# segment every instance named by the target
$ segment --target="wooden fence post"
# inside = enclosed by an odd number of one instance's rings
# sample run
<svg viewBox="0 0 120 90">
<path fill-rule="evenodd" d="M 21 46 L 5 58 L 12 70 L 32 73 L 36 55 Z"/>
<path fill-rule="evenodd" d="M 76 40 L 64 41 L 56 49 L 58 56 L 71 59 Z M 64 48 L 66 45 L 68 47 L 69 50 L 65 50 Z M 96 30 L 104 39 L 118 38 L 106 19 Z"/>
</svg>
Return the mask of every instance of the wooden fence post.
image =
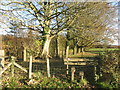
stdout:
<svg viewBox="0 0 120 90">
<path fill-rule="evenodd" d="M 33 78 L 32 77 L 32 56 L 30 56 L 29 67 L 29 79 Z"/>
<path fill-rule="evenodd" d="M 0 89 L 2 90 L 2 75 L 0 75 Z M 2 71 L 2 64 L 0 67 L 0 71 Z"/>
<path fill-rule="evenodd" d="M 66 72 L 68 76 L 69 73 L 69 69 L 68 62 L 69 58 L 67 58 L 67 68 L 66 66 L 67 71 Z"/>
<path fill-rule="evenodd" d="M 12 64 L 11 69 L 12 73 L 12 77 L 14 77 L 14 67 L 15 57 L 13 56 L 11 56 L 11 60 Z"/>
<path fill-rule="evenodd" d="M 4 64 L 5 60 L 3 56 L 2 59 L 1 63 L 4 68 Z"/>
<path fill-rule="evenodd" d="M 84 72 L 82 71 L 79 72 L 80 78 L 82 80 L 83 80 L 84 74 Z"/>
<path fill-rule="evenodd" d="M 24 47 L 24 61 L 26 61 L 26 47 Z"/>
<path fill-rule="evenodd" d="M 72 67 L 71 70 L 71 81 L 74 81 L 74 79 L 75 67 Z"/>
<path fill-rule="evenodd" d="M 95 80 L 96 82 L 98 80 L 97 73 L 96 74 L 97 70 L 97 68 L 98 67 L 94 66 L 94 70 Z"/>
<path fill-rule="evenodd" d="M 50 57 L 46 56 L 47 62 L 47 74 L 49 78 L 50 76 L 50 63 L 49 58 Z"/>
</svg>

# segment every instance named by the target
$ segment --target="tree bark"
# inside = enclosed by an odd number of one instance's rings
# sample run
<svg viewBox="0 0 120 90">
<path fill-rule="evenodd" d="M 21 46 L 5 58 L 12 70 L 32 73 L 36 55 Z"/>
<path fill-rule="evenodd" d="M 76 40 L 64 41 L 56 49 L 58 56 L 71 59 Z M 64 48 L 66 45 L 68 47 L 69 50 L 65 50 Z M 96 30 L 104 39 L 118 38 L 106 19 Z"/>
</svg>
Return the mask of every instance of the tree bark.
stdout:
<svg viewBox="0 0 120 90">
<path fill-rule="evenodd" d="M 78 53 L 82 52 L 81 51 L 80 47 L 79 49 L 78 47 Z"/>
<path fill-rule="evenodd" d="M 42 57 L 45 58 L 46 58 L 46 55 L 49 55 L 49 48 L 51 40 L 51 37 L 47 36 L 46 39 L 46 41 L 45 41 L 42 53 Z"/>
<path fill-rule="evenodd" d="M 58 48 L 57 46 L 58 50 L 58 55 L 60 58 L 60 48 L 59 37 L 57 38 L 57 42 L 58 46 L 57 44 Z"/>
<path fill-rule="evenodd" d="M 77 53 L 77 46 L 75 44 L 74 49 L 74 55 L 78 54 Z"/>
<path fill-rule="evenodd" d="M 56 57 L 59 57 L 59 46 L 58 35 L 56 38 L 56 50 L 55 48 L 56 52 Z"/>
<path fill-rule="evenodd" d="M 69 46 L 67 46 L 66 51 L 66 58 L 68 58 L 69 52 Z"/>
<path fill-rule="evenodd" d="M 44 44 L 42 55 L 42 57 L 46 59 L 47 61 L 47 74 L 49 78 L 50 76 L 50 69 L 49 56 L 49 49 L 50 43 L 52 38 L 48 35 L 47 34 L 46 40 Z"/>
<path fill-rule="evenodd" d="M 80 52 L 84 53 L 82 52 L 84 52 L 84 48 L 82 47 L 80 47 Z"/>
</svg>

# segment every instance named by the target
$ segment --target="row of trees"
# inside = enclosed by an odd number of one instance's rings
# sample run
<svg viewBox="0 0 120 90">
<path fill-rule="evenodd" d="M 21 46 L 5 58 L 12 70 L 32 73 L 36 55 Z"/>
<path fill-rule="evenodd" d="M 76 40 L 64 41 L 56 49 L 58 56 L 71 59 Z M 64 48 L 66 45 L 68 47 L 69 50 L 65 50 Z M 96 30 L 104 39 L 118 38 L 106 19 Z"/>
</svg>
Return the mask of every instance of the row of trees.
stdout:
<svg viewBox="0 0 120 90">
<path fill-rule="evenodd" d="M 81 52 L 82 51 L 84 47 L 88 47 L 94 45 L 92 44 L 101 43 L 105 41 L 111 40 L 109 35 L 113 35 L 115 31 L 114 27 L 112 27 L 115 23 L 113 18 L 115 17 L 115 9 L 112 5 L 112 4 L 104 2 L 55 2 L 51 0 L 48 1 L 50 2 L 30 1 L 24 1 L 24 2 L 20 0 L 16 1 L 12 0 L 8 2 L 2 2 L 3 7 L 0 10 L 3 16 L 3 17 L 7 18 L 8 22 L 6 23 L 11 31 L 16 37 L 17 38 L 30 38 L 30 40 L 25 39 L 27 40 L 23 41 L 22 39 L 22 45 L 24 49 L 24 54 L 27 47 L 28 49 L 29 47 L 30 53 L 33 51 L 38 50 L 37 54 L 41 52 L 41 56 L 47 60 L 48 71 L 49 71 L 49 67 L 50 47 L 50 43 L 55 42 L 56 52 L 56 56 L 58 56 L 60 48 L 60 42 L 64 44 L 64 41 L 65 41 L 65 47 L 66 57 L 68 57 L 68 53 L 70 45 L 71 46 L 73 46 L 75 54 L 76 54 L 76 47 L 81 48 Z M 65 39 L 58 42 L 58 40 L 60 36 L 64 38 Z M 42 52 L 37 49 L 41 48 L 38 46 L 41 46 Z M 29 43 L 25 42 L 29 41 Z M 18 34 L 17 32 L 19 32 L 19 35 Z M 36 50 L 35 47 L 37 48 Z"/>
</svg>

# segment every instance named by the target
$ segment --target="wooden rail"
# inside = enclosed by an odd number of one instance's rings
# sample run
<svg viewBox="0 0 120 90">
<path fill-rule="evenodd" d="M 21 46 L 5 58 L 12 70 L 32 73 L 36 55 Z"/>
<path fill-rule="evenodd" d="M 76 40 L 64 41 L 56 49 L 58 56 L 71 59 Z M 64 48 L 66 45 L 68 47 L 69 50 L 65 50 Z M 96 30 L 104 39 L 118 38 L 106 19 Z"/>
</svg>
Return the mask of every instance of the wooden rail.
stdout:
<svg viewBox="0 0 120 90">
<path fill-rule="evenodd" d="M 71 71 L 71 78 L 72 82 L 74 80 L 75 66 L 74 68 L 72 67 L 76 65 L 77 66 L 78 65 L 85 66 L 89 65 L 94 67 L 94 71 L 96 75 L 96 67 L 98 63 L 97 60 L 92 60 L 94 59 L 90 60 L 92 59 L 87 59 L 73 58 L 66 58 L 64 59 L 64 63 L 67 67 L 66 68 L 66 72 L 67 76 L 69 73 L 69 66 L 71 65 L 72 66 Z M 83 79 L 84 73 L 83 71 L 81 72 L 80 73 L 81 81 Z"/>
<path fill-rule="evenodd" d="M 65 57 L 64 62 L 64 64 L 67 65 L 97 65 L 97 61 L 88 59 L 84 59 L 74 58 L 70 58 L 66 59 Z"/>
<path fill-rule="evenodd" d="M 15 66 L 27 73 L 28 73 L 28 70 L 27 70 L 23 67 L 15 62 L 15 57 L 11 56 L 11 62 L 6 65 L 6 66 L 2 68 L 1 66 L 0 69 L 1 67 L 0 74 L 0 78 L 2 74 L 11 66 L 11 71 L 12 69 L 11 73 L 12 71 L 12 76 L 14 76 L 14 66 Z M 29 74 L 30 77 L 28 78 L 32 78 L 32 74 L 35 78 L 37 76 L 33 73 L 32 72 L 32 65 L 31 67 L 32 63 L 32 58 L 30 58 L 30 63 L 29 72 L 30 76 Z"/>
</svg>

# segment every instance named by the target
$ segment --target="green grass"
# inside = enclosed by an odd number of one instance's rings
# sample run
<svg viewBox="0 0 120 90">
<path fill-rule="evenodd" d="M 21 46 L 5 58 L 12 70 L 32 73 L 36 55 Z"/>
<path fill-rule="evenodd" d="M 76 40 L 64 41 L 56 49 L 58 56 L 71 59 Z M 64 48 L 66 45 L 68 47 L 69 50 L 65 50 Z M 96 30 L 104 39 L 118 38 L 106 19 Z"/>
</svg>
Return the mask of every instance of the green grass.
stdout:
<svg viewBox="0 0 120 90">
<path fill-rule="evenodd" d="M 93 55 L 89 55 L 86 54 L 82 55 L 69 55 L 69 58 L 78 58 L 91 57 L 96 57 Z"/>
<path fill-rule="evenodd" d="M 119 48 L 106 48 L 108 49 L 102 48 L 92 48 L 85 50 L 88 51 L 100 51 L 98 52 L 107 50 L 109 51 L 110 50 L 120 50 Z"/>
<path fill-rule="evenodd" d="M 95 54 L 102 54 L 106 52 L 107 51 L 115 51 L 120 50 L 119 48 L 90 48 L 85 50 L 87 51 L 85 52 L 89 52 Z"/>
</svg>

